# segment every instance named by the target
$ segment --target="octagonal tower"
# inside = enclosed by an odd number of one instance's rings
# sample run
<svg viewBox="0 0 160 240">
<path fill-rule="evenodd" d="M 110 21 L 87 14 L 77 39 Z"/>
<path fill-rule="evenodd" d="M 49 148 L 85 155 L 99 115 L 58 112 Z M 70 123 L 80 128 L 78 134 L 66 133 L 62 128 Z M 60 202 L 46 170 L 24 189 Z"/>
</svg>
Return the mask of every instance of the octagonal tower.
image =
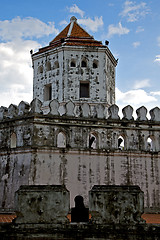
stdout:
<svg viewBox="0 0 160 240">
<path fill-rule="evenodd" d="M 102 103 L 106 108 L 115 103 L 115 68 L 117 64 L 117 61 L 112 54 L 108 47 L 102 44 L 102 42 L 96 40 L 85 31 L 82 27 L 78 25 L 76 17 L 72 17 L 69 24 L 52 40 L 48 46 L 42 48 L 36 53 L 32 54 L 32 58 L 34 71 L 33 88 L 33 98 L 37 98 L 44 103 L 48 102 L 56 98 L 62 104 L 67 102 L 70 100 L 76 104 L 80 104 L 85 102 L 94 105 Z"/>
</svg>

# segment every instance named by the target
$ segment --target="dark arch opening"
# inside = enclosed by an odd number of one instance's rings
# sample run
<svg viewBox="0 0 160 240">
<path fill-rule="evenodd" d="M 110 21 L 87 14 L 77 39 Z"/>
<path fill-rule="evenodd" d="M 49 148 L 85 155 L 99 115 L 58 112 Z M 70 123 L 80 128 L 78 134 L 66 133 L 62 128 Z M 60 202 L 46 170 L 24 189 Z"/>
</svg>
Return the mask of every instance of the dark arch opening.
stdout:
<svg viewBox="0 0 160 240">
<path fill-rule="evenodd" d="M 85 208 L 84 204 L 84 200 L 82 196 L 78 195 L 79 196 L 76 196 L 74 200 L 75 202 L 75 207 L 71 209 L 71 222 L 88 222 L 89 220 L 89 209 L 87 208 Z"/>
<path fill-rule="evenodd" d="M 83 60 L 81 63 L 81 67 L 86 67 L 87 65 L 86 61 Z"/>
<path fill-rule="evenodd" d="M 71 61 L 71 67 L 76 67 L 76 65 L 74 61 Z"/>
<path fill-rule="evenodd" d="M 96 62 L 93 62 L 93 67 L 94 69 L 98 67 Z"/>
</svg>

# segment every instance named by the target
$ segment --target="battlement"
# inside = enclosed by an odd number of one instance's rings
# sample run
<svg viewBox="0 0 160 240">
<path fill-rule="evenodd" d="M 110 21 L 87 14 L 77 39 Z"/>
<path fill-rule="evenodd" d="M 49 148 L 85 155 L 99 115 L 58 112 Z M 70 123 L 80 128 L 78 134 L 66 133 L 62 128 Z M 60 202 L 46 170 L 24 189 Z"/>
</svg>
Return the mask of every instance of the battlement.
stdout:
<svg viewBox="0 0 160 240">
<path fill-rule="evenodd" d="M 0 197 L 0 206 L 5 207 L 13 207 L 13 199 L 14 193 L 20 185 L 29 184 L 65 184 L 71 193 L 71 205 L 76 194 L 80 194 L 84 196 L 85 203 L 88 204 L 88 197 L 87 192 L 95 184 L 134 184 L 139 185 L 144 192 L 145 208 L 157 211 L 160 205 L 159 177 L 160 165 L 159 159 L 160 151 L 160 109 L 157 107 L 150 111 L 150 120 L 147 119 L 147 110 L 144 106 L 136 110 L 137 118 L 133 119 L 133 107 L 127 106 L 122 110 L 123 116 L 119 117 L 119 108 L 115 105 L 110 106 L 107 110 L 102 104 L 96 106 L 85 103 L 77 105 L 70 101 L 66 105 L 54 100 L 45 105 L 38 99 L 35 99 L 29 104 L 22 101 L 18 106 L 10 104 L 9 108 L 0 107 L 0 166 L 1 170 L 0 177 L 0 188 L 3 193 Z"/>
<path fill-rule="evenodd" d="M 112 105 L 107 109 L 101 104 L 96 106 L 85 103 L 81 105 L 77 105 L 72 102 L 71 101 L 63 105 L 56 100 L 52 100 L 46 107 L 40 100 L 34 99 L 30 105 L 27 103 L 22 101 L 18 106 L 11 104 L 8 109 L 4 107 L 0 107 L 0 138 L 1 148 L 12 148 L 28 146 L 33 146 L 38 147 L 42 146 L 72 149 L 89 149 L 113 151 L 113 150 L 134 151 L 145 151 L 154 153 L 160 151 L 160 109 L 156 107 L 150 111 L 150 121 L 147 117 L 147 109 L 143 106 L 136 110 L 137 116 L 136 120 L 133 117 L 133 108 L 129 105 L 123 108 L 122 112 L 123 114 L 121 119 L 119 115 L 119 109 L 117 105 Z"/>
<path fill-rule="evenodd" d="M 8 108 L 1 106 L 0 109 L 0 121 L 3 121 L 7 119 L 12 119 L 18 117 L 26 116 L 29 114 L 37 113 L 37 114 L 57 116 L 64 116 L 82 118 L 108 119 L 116 120 L 139 121 L 147 121 L 147 123 L 155 121 L 156 122 L 160 122 L 160 110 L 157 106 L 149 111 L 150 117 L 148 120 L 147 115 L 148 110 L 143 106 L 136 110 L 137 117 L 138 118 L 134 119 L 133 114 L 133 108 L 129 105 L 123 108 L 122 111 L 123 116 L 120 119 L 119 112 L 119 107 L 115 104 L 111 106 L 107 109 L 103 104 L 94 105 L 86 103 L 78 104 L 74 104 L 71 100 L 65 104 L 60 103 L 56 100 L 51 101 L 46 104 L 42 103 L 39 99 L 34 99 L 30 104 L 26 102 L 22 101 L 18 105 L 11 104 Z"/>
</svg>

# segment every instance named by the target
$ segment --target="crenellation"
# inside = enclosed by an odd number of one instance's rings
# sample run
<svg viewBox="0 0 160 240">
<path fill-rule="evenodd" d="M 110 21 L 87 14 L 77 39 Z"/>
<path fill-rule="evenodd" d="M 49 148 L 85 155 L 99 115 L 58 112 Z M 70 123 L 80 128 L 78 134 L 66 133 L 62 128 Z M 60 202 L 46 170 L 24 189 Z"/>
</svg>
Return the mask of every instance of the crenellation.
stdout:
<svg viewBox="0 0 160 240">
<path fill-rule="evenodd" d="M 18 106 L 18 115 L 21 116 L 29 113 L 29 109 L 30 107 L 29 103 L 22 101 L 21 101 Z"/>
<path fill-rule="evenodd" d="M 149 111 L 151 117 L 151 121 L 160 121 L 160 109 L 157 107 L 154 108 Z"/>
<path fill-rule="evenodd" d="M 119 108 L 116 104 L 113 105 L 111 105 L 108 109 L 109 115 L 109 119 L 114 119 L 112 120 L 116 119 L 114 120 L 120 119 L 119 114 L 118 116 Z"/>
<path fill-rule="evenodd" d="M 143 106 L 141 107 L 136 110 L 137 116 L 137 120 L 140 121 L 146 121 L 147 119 L 146 114 L 147 116 L 147 109 Z"/>
<path fill-rule="evenodd" d="M 82 104 L 81 109 L 82 107 L 82 115 L 83 117 L 87 117 L 87 119 L 90 115 L 90 107 L 87 103 L 83 103 L 85 104 Z"/>
<path fill-rule="evenodd" d="M 74 110 L 75 106 L 73 102 L 69 101 L 66 105 L 66 115 L 69 116 L 74 116 Z"/>
<path fill-rule="evenodd" d="M 123 119 L 129 120 L 133 120 L 133 108 L 129 105 L 125 107 L 122 109 L 123 117 Z"/>
<path fill-rule="evenodd" d="M 1 106 L 0 109 L 0 120 L 3 120 L 6 116 L 7 118 L 7 115 L 8 109 L 5 107 Z"/>
<path fill-rule="evenodd" d="M 49 104 L 50 112 L 48 113 L 54 115 L 52 116 L 57 115 L 58 117 L 59 113 L 59 110 L 58 112 L 59 108 L 59 104 L 57 100 L 55 99 L 56 100 L 52 100 Z"/>
<path fill-rule="evenodd" d="M 11 104 L 8 109 L 8 112 L 7 117 L 10 118 L 16 117 L 18 113 L 18 107 L 16 105 L 12 104 Z"/>
<path fill-rule="evenodd" d="M 104 114 L 104 108 L 103 104 L 100 104 L 96 106 L 97 118 L 100 119 L 104 119 L 105 115 Z"/>
<path fill-rule="evenodd" d="M 38 99 L 33 99 L 33 101 L 31 103 L 31 113 L 42 113 L 41 106 L 42 108 L 42 102 Z"/>
<path fill-rule="evenodd" d="M 77 122 L 80 117 L 87 119 L 91 117 L 95 119 L 95 121 L 100 121 L 101 119 L 107 121 L 108 128 L 110 126 L 120 128 L 133 129 L 149 131 L 147 135 L 154 138 L 154 133 L 159 130 L 158 119 L 153 120 L 153 115 L 150 120 L 144 120 L 146 115 L 147 110 L 145 108 L 145 115 L 143 110 L 138 113 L 138 118 L 140 121 L 132 119 L 132 114 L 133 108 L 130 106 L 126 106 L 123 111 L 123 116 L 121 119 L 118 114 L 118 106 L 112 105 L 109 109 L 109 117 L 106 116 L 106 110 L 102 103 L 97 106 L 91 105 L 87 103 L 83 103 L 82 105 L 77 105 L 72 102 L 71 101 L 65 104 L 60 104 L 57 100 L 53 100 L 46 105 L 48 112 L 50 116 L 56 116 L 63 117 L 68 116 L 68 117 L 72 116 Z M 25 119 L 29 115 L 37 113 L 41 113 L 41 115 L 46 116 L 46 112 L 41 110 L 44 105 L 38 99 L 34 99 L 30 104 L 22 102 L 17 106 L 11 104 L 8 109 L 4 107 L 1 107 L 1 112 L 6 114 L 1 115 L 2 117 L 1 122 L 7 121 L 7 118 L 4 117 L 9 115 L 9 119 L 15 121 L 19 119 L 18 117 Z M 152 109 L 149 113 L 156 111 L 157 113 L 157 109 Z M 130 112 L 128 114 L 128 108 Z M 142 120 L 143 118 L 143 122 L 141 122 Z"/>
</svg>

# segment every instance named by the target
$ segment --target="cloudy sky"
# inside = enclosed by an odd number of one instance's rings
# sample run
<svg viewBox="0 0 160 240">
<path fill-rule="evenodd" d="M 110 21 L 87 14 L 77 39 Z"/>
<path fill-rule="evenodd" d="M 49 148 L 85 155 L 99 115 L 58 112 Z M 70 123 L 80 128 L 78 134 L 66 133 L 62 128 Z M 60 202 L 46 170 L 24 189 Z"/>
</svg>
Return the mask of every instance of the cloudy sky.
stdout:
<svg viewBox="0 0 160 240">
<path fill-rule="evenodd" d="M 123 0 L 42 0 L 29 0 L 25 1 L 17 0 L 1 0 L 0 15 L 0 64 L 0 106 L 4 106 L 8 107 L 11 103 L 18 105 L 21 99 L 30 103 L 32 99 L 32 83 L 33 79 L 32 70 L 32 64 L 29 50 L 33 49 L 35 53 L 38 48 L 48 45 L 51 40 L 69 23 L 71 16 L 76 16 L 79 24 L 98 40 L 104 41 L 108 40 L 110 49 L 114 55 L 119 60 L 116 72 L 116 102 L 121 108 L 129 104 L 136 109 L 142 105 L 146 106 L 148 110 L 156 106 L 160 106 L 160 36 L 160 0 L 133 1 Z"/>
</svg>

